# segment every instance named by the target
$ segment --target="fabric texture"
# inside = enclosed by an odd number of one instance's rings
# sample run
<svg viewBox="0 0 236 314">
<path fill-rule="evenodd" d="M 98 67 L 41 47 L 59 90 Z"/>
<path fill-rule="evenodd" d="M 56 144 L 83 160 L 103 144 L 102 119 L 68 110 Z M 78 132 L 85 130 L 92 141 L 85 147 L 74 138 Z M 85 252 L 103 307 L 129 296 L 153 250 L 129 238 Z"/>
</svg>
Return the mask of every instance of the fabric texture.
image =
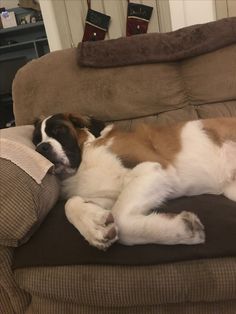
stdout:
<svg viewBox="0 0 236 314">
<path fill-rule="evenodd" d="M 13 248 L 5 247 L 0 246 L 0 313 L 7 314 L 25 313 L 26 310 L 30 302 L 31 298 L 29 294 L 22 290 L 20 288 L 17 284 L 13 276 L 13 273 L 11 268 L 12 264 L 13 256 Z"/>
<path fill-rule="evenodd" d="M 218 259 L 207 259 L 149 266 L 127 266 L 117 265 L 116 267 L 107 265 L 79 265 L 56 267 L 36 267 L 19 269 L 14 271 L 15 279 L 19 286 L 32 295 L 51 300 L 57 300 L 86 306 L 97 307 L 120 307 L 118 308 L 172 304 L 180 304 L 191 302 L 218 302 L 222 301 L 235 300 L 236 290 L 236 275 L 235 271 L 236 263 L 236 258 L 222 258 Z"/>
<path fill-rule="evenodd" d="M 52 298 L 46 297 L 33 296 L 32 300 L 27 311 L 28 314 L 42 313 L 59 314 L 66 314 L 64 313 L 76 314 L 121 314 L 180 314 L 235 314 L 236 308 L 236 301 L 232 300 L 215 302 L 196 302 L 176 304 L 171 304 L 144 306 L 132 306 L 122 307 L 116 306 L 108 307 L 100 306 L 102 307 L 95 306 L 76 304 L 71 302 L 67 302 L 60 300 L 56 300 Z"/>
<path fill-rule="evenodd" d="M 38 117 L 43 114 L 51 114 L 61 112 L 77 112 L 90 115 L 105 121 L 121 121 L 136 120 L 142 118 L 155 118 L 157 123 L 172 123 L 178 120 L 191 120 L 199 118 L 222 116 L 236 116 L 236 87 L 236 65 L 235 61 L 236 45 L 234 44 L 210 53 L 178 62 L 147 64 L 115 68 L 97 69 L 82 67 L 76 67 L 76 48 L 53 52 L 29 63 L 18 71 L 13 84 L 14 109 L 17 125 L 30 124 Z M 60 89 L 64 93 L 57 93 Z M 52 83 L 57 88 L 52 88 Z"/>
<path fill-rule="evenodd" d="M 35 148 L 32 142 L 33 125 L 27 125 L 23 126 L 0 130 L 0 244 L 7 246 L 17 246 L 27 241 L 34 231 L 40 224 L 57 200 L 59 195 L 59 184 L 55 176 L 47 173 L 54 166 L 51 162 L 35 151 Z"/>
<path fill-rule="evenodd" d="M 53 163 L 35 151 L 35 148 L 32 142 L 32 135 L 34 127 L 31 125 L 23 126 L 4 129 L 0 130 L 0 158 L 4 158 L 13 162 L 23 170 L 35 180 L 39 185 L 47 173 L 49 169 L 53 167 Z"/>
<path fill-rule="evenodd" d="M 116 245 L 105 253 L 90 247 L 81 238 L 79 233 L 65 219 L 63 209 L 56 206 L 29 242 L 16 252 L 19 266 L 23 266 L 23 250 L 28 250 L 32 243 L 41 245 L 34 247 L 34 254 L 44 261 L 42 265 L 15 269 L 14 278 L 9 276 L 9 280 L 15 279 L 20 288 L 31 298 L 27 313 L 84 313 L 88 314 L 139 313 L 224 314 L 236 314 L 236 262 L 235 257 L 221 257 L 220 252 L 216 252 L 218 257 L 202 258 L 202 251 L 208 254 L 207 247 L 216 238 L 219 242 L 219 248 L 225 245 L 223 253 L 232 255 L 229 245 L 236 243 L 230 240 L 225 244 L 221 226 L 229 217 L 224 210 L 233 217 L 226 234 L 235 237 L 235 215 L 222 198 L 203 196 L 202 201 L 188 203 L 183 199 L 178 201 L 179 206 L 188 205 L 187 211 L 195 209 L 201 211 L 201 218 L 205 221 L 203 209 L 207 197 L 207 213 L 211 214 L 221 204 L 223 208 L 215 220 L 208 220 L 206 245 L 194 246 L 194 260 L 180 261 L 187 248 L 182 247 L 178 253 L 179 261 L 165 263 L 163 254 L 161 263 L 150 265 L 150 260 L 158 247 L 149 251 L 149 265 L 138 266 L 139 261 L 145 261 L 147 250 L 140 247 L 142 254 L 136 255 L 132 265 L 105 265 L 111 254 L 116 255 L 117 261 L 131 259 L 128 248 L 120 257 L 120 246 Z M 97 68 L 77 66 L 78 51 L 76 48 L 53 52 L 29 63 L 17 73 L 13 86 L 14 110 L 17 125 L 31 124 L 36 117 L 66 111 L 92 115 L 105 121 L 113 121 L 128 129 L 133 127 L 138 121 L 155 122 L 159 124 L 169 124 L 176 121 L 223 116 L 236 116 L 236 67 L 235 58 L 236 52 L 234 19 L 220 21 L 221 28 L 213 28 L 214 24 L 208 25 L 205 40 L 200 26 L 192 27 L 188 30 L 165 35 L 165 40 L 157 48 L 162 47 L 168 59 L 172 55 L 179 57 L 176 61 L 124 66 L 112 68 Z M 55 266 L 55 255 L 58 262 L 68 260 L 65 254 L 71 254 L 71 250 L 76 251 L 73 255 L 85 260 L 84 254 L 88 253 L 90 264 L 76 265 L 59 266 Z M 8 304 L 7 296 L 14 300 L 15 294 L 10 294 L 4 285 L 4 303 Z M 38 236 L 42 231 L 49 236 L 40 242 Z M 137 36 L 129 37 L 132 51 Z M 68 239 L 63 236 L 67 233 L 73 242 L 70 246 L 66 246 Z M 150 37 L 145 35 L 139 35 L 140 44 Z M 106 60 L 116 62 L 118 57 L 111 60 L 108 55 Z M 95 255 L 98 264 L 91 264 Z M 0 275 L 6 270 L 4 265 Z M 149 51 L 141 50 L 143 55 Z M 172 253 L 170 247 L 165 249 Z M 60 211 L 55 215 L 56 208 Z"/>
<path fill-rule="evenodd" d="M 80 66 L 99 67 L 112 67 L 161 62 L 177 61 L 207 53 L 232 44 L 236 42 L 236 17 L 232 17 L 213 22 L 186 27 L 169 33 L 153 33 L 133 36 L 132 38 L 120 38 L 98 43 L 87 42 L 85 43 L 79 43 L 78 50 L 78 63 Z"/>
<path fill-rule="evenodd" d="M 53 206 L 57 200 L 59 195 L 59 184 L 55 176 L 49 174 L 44 177 L 41 184 L 37 184 L 27 173 L 10 161 L 6 159 L 0 158 L 0 238 L 0 245 L 9 246 L 17 246 L 27 241 L 32 234 L 39 226 L 49 211 Z"/>
<path fill-rule="evenodd" d="M 69 223 L 65 215 L 64 208 L 64 202 L 58 203 L 49 214 L 47 218 L 43 223 L 40 228 L 24 246 L 18 247 L 15 251 L 15 256 L 13 265 L 13 269 L 40 266 L 54 266 L 86 264 L 115 265 L 155 265 L 163 263 L 170 263 L 196 259 L 236 256 L 236 209 L 235 202 L 228 200 L 222 196 L 204 195 L 193 197 L 185 197 L 167 202 L 165 206 L 162 207 L 162 211 L 169 213 L 177 213 L 185 210 L 195 212 L 199 217 L 205 227 L 206 233 L 206 243 L 199 245 L 147 245 L 125 246 L 117 243 L 104 252 L 88 244 L 75 227 Z"/>
</svg>

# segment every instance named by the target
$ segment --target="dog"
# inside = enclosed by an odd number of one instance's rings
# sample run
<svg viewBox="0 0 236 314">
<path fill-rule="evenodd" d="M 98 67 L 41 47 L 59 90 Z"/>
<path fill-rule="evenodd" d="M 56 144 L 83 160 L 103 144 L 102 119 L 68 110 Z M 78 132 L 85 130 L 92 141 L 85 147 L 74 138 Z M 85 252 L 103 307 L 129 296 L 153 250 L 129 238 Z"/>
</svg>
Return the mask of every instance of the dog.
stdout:
<svg viewBox="0 0 236 314">
<path fill-rule="evenodd" d="M 158 213 L 152 209 L 157 208 L 165 201 L 183 196 L 190 196 L 204 194 L 222 194 L 231 200 L 236 202 L 236 118 L 223 118 L 200 120 L 179 123 L 166 127 L 159 127 L 154 125 L 140 124 L 132 131 L 124 131 L 112 124 L 106 126 L 103 122 L 90 118 L 66 113 L 62 113 L 36 120 L 33 135 L 33 141 L 37 151 L 54 163 L 55 173 L 60 177 L 62 185 L 62 193 L 66 199 L 65 212 L 68 219 L 79 231 L 90 244 L 104 251 L 117 241 L 125 245 L 132 245 L 154 243 L 169 245 L 182 244 L 191 245 L 205 243 L 205 231 L 203 225 L 195 213 L 184 211 L 178 214 Z"/>
</svg>

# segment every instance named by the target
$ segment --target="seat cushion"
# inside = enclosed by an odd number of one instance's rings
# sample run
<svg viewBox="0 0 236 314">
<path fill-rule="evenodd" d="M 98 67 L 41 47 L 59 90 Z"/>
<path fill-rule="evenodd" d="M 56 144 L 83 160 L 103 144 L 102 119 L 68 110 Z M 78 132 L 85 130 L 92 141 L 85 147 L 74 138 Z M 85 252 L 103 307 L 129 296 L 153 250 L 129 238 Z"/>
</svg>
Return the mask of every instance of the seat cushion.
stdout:
<svg viewBox="0 0 236 314">
<path fill-rule="evenodd" d="M 58 202 L 51 211 L 41 226 L 28 242 L 15 250 L 14 265 L 14 269 L 21 268 L 39 266 L 55 266 L 88 264 L 127 265 L 151 265 L 201 259 L 220 257 L 231 257 L 236 256 L 236 203 L 229 200 L 222 196 L 206 195 L 191 197 L 185 197 L 170 201 L 163 206 L 162 211 L 176 213 L 185 210 L 192 211 L 198 214 L 205 227 L 206 233 L 206 243 L 192 246 L 184 245 L 166 246 L 168 245 L 138 245 L 130 247 L 116 243 L 105 252 L 101 251 L 89 245 L 75 228 L 67 220 L 64 211 L 64 202 Z"/>
<path fill-rule="evenodd" d="M 27 313 L 47 313 L 120 314 L 165 314 L 169 313 L 180 314 L 236 314 L 236 258 L 231 258 L 205 259 L 147 266 L 75 265 L 55 267 L 33 267 L 14 270 L 14 277 L 18 285 L 32 296 L 30 307 Z"/>
</svg>

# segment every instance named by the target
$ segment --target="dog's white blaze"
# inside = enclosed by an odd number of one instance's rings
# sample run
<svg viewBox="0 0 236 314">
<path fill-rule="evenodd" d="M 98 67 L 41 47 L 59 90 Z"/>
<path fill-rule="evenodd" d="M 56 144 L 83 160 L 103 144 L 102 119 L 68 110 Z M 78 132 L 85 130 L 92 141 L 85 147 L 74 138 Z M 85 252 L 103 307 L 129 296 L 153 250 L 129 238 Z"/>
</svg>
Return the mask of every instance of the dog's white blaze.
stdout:
<svg viewBox="0 0 236 314">
<path fill-rule="evenodd" d="M 61 144 L 56 140 L 54 138 L 50 137 L 46 134 L 46 121 L 52 117 L 50 115 L 49 117 L 43 120 L 41 126 L 41 133 L 42 139 L 40 143 L 37 146 L 44 142 L 50 143 L 50 144 L 52 147 L 54 152 L 60 161 L 61 162 L 66 165 L 69 165 L 69 160 L 66 155 L 63 149 Z"/>
</svg>

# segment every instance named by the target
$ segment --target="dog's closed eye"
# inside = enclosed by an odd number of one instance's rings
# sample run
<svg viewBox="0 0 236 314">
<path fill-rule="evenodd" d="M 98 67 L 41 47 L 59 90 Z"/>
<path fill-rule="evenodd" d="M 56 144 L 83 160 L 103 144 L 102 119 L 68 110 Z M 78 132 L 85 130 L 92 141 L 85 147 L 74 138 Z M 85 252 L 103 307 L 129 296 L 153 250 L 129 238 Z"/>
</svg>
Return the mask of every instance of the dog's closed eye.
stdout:
<svg viewBox="0 0 236 314">
<path fill-rule="evenodd" d="M 62 135 L 66 134 L 68 131 L 68 127 L 65 125 L 59 125 L 57 126 L 52 130 L 52 134 L 55 136 Z"/>
</svg>

